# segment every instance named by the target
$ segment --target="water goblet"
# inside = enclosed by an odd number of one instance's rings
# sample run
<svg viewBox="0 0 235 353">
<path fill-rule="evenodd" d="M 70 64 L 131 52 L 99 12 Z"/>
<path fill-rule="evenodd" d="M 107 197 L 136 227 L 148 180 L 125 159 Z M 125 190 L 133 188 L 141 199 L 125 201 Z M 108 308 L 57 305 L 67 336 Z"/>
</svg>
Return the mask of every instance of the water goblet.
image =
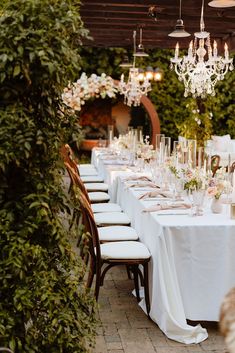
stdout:
<svg viewBox="0 0 235 353">
<path fill-rule="evenodd" d="M 195 209 L 194 215 L 196 216 L 200 216 L 203 215 L 203 203 L 205 194 L 205 190 L 200 189 L 196 189 L 192 191 L 193 202 Z"/>
</svg>

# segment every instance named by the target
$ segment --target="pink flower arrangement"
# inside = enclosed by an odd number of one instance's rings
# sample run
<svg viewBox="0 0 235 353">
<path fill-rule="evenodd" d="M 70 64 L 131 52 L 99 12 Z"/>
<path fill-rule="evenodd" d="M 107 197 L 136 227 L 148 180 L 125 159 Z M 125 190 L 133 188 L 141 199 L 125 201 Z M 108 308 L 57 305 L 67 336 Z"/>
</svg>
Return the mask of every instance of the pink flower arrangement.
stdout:
<svg viewBox="0 0 235 353">
<path fill-rule="evenodd" d="M 225 192 L 228 186 L 228 182 L 225 180 L 221 180 L 211 179 L 209 182 L 209 187 L 208 185 L 207 193 L 209 196 L 213 196 L 214 198 L 219 199 L 224 192 Z"/>
</svg>

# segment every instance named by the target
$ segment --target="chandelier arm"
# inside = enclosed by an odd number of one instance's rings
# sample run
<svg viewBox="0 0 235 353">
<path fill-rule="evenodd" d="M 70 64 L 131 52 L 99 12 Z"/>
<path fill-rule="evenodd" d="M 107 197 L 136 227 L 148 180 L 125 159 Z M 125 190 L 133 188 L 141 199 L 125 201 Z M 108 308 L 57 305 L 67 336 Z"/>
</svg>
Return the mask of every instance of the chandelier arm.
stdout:
<svg viewBox="0 0 235 353">
<path fill-rule="evenodd" d="M 174 69 L 177 75 L 180 76 L 184 75 L 182 72 L 182 64 L 178 63 L 176 65 L 175 63 Z"/>
</svg>

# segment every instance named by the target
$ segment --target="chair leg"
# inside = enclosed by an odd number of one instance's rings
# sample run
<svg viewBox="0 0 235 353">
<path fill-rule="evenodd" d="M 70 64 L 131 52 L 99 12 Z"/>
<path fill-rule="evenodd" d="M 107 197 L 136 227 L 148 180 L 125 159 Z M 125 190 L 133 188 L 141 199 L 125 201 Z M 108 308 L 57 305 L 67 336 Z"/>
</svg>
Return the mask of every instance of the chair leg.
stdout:
<svg viewBox="0 0 235 353">
<path fill-rule="evenodd" d="M 97 302 L 98 300 L 100 287 L 101 279 L 101 266 L 100 264 L 96 264 L 96 275 L 95 290 L 95 296 Z"/>
<path fill-rule="evenodd" d="M 150 306 L 149 291 L 149 287 L 148 270 L 148 263 L 146 263 L 142 266 L 144 266 L 144 288 L 145 298 L 146 308 L 148 316 L 149 318 L 150 316 L 149 317 L 150 310 Z"/>
<path fill-rule="evenodd" d="M 129 266 L 130 265 L 126 265 L 126 268 L 128 279 L 132 279 L 131 272 Z"/>
<path fill-rule="evenodd" d="M 88 277 L 86 286 L 87 288 L 91 288 L 95 272 L 95 264 L 93 260 L 91 260 L 90 263 L 90 267 Z"/>
<path fill-rule="evenodd" d="M 100 280 L 100 286 L 103 286 L 104 278 L 109 269 L 115 266 L 117 264 L 110 264 L 106 266 L 103 271 L 100 277 L 101 277 Z"/>
<path fill-rule="evenodd" d="M 132 269 L 134 277 L 134 282 L 135 286 L 136 296 L 138 303 L 141 299 L 140 298 L 139 290 L 138 275 L 138 265 L 134 265 L 133 267 L 132 265 Z"/>
<path fill-rule="evenodd" d="M 138 272 L 140 279 L 141 286 L 144 287 L 144 277 L 142 272 L 138 266 Z"/>
</svg>

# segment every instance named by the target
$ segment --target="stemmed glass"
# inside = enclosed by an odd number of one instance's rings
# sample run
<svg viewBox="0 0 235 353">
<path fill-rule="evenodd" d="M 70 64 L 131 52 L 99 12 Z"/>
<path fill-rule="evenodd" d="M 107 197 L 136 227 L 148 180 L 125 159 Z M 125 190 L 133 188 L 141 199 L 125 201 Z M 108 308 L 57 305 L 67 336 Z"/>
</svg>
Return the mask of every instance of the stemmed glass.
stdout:
<svg viewBox="0 0 235 353">
<path fill-rule="evenodd" d="M 187 197 L 191 205 L 191 210 L 190 215 L 193 216 L 202 216 L 203 214 L 203 203 L 205 195 L 205 190 L 202 189 L 192 188 L 188 190 L 187 191 Z"/>
<path fill-rule="evenodd" d="M 199 216 L 203 215 L 203 207 L 202 209 L 205 194 L 205 190 L 199 189 L 200 190 L 195 189 L 197 190 L 193 190 L 192 194 L 194 207 L 195 207 L 195 211 L 193 215 L 198 216 Z"/>
</svg>

